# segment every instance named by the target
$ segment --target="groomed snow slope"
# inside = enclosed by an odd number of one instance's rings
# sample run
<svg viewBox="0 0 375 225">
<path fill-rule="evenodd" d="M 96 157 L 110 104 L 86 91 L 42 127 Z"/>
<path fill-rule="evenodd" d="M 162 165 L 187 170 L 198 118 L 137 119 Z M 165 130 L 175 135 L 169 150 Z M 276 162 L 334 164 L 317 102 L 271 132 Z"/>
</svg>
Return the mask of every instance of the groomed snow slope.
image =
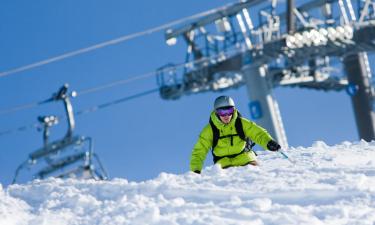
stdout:
<svg viewBox="0 0 375 225">
<path fill-rule="evenodd" d="M 347 142 L 334 146 L 328 146 L 322 142 L 317 142 L 310 148 L 291 148 L 285 152 L 296 161 L 295 166 L 276 152 L 259 152 L 260 167 L 242 167 L 223 170 L 215 166 L 205 168 L 200 176 L 190 172 L 179 175 L 162 173 L 155 179 L 137 183 L 121 179 L 101 182 L 78 180 L 69 180 L 51 179 L 29 183 L 25 185 L 12 185 L 5 188 L 0 187 L 0 225 L 27 224 L 39 225 L 110 224 L 158 224 L 162 225 L 177 224 L 258 224 L 330 224 L 334 225 L 347 224 L 375 224 L 375 142 L 369 143 L 364 142 L 352 143 Z"/>
</svg>

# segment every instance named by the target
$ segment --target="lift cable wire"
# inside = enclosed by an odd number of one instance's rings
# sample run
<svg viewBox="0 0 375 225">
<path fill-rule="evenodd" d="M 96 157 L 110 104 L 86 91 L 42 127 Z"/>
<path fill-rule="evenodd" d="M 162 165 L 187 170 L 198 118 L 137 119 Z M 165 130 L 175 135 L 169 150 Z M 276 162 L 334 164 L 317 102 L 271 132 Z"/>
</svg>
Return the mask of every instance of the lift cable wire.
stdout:
<svg viewBox="0 0 375 225">
<path fill-rule="evenodd" d="M 21 105 L 6 109 L 1 109 L 0 111 L 0 115 L 12 113 L 14 112 L 23 110 L 35 107 L 43 104 L 49 101 L 47 100 L 43 100 L 45 101 L 42 101 L 31 103 Z"/>
<path fill-rule="evenodd" d="M 150 77 L 155 75 L 156 71 L 153 71 L 126 79 L 120 80 L 92 88 L 81 90 L 76 93 L 80 96 L 96 92 L 116 86 L 126 84 L 132 82 Z M 0 109 L 0 115 L 8 114 L 14 112 L 32 108 L 50 102 L 50 98 L 46 100 L 20 105 L 11 108 L 5 109 Z"/>
<path fill-rule="evenodd" d="M 213 9 L 203 12 L 187 17 L 170 22 L 150 29 L 135 33 L 127 35 L 114 39 L 73 51 L 69 52 L 40 61 L 23 66 L 19 67 L 6 71 L 0 72 L 0 78 L 11 75 L 38 67 L 55 62 L 59 61 L 89 52 L 102 48 L 120 43 L 143 36 L 152 34 L 166 29 L 182 23 L 187 21 L 192 20 L 217 12 L 220 8 L 218 9 Z"/>
<path fill-rule="evenodd" d="M 105 103 L 95 106 L 89 108 L 84 110 L 79 111 L 76 113 L 74 113 L 78 116 L 79 115 L 83 115 L 89 113 L 112 106 L 125 102 L 130 100 L 148 95 L 159 91 L 159 88 L 154 88 L 156 89 L 150 89 L 150 90 L 139 93 L 132 95 L 119 99 L 109 102 Z"/>
<path fill-rule="evenodd" d="M 38 128 L 40 127 L 39 123 L 32 123 L 34 124 L 24 125 L 14 129 L 11 129 L 0 131 L 0 136 L 8 135 L 14 133 L 23 131 L 33 128 Z"/>
<path fill-rule="evenodd" d="M 122 103 L 130 100 L 145 96 L 159 91 L 159 88 L 155 88 L 143 92 L 128 96 L 109 102 L 94 106 L 87 109 L 81 110 L 74 114 L 78 116 L 82 115 L 97 111 L 102 109 Z M 10 129 L 2 131 L 0 131 L 0 137 L 6 135 L 10 134 L 27 130 L 33 128 L 39 128 L 41 127 L 40 123 L 35 123 L 28 125 L 24 125 L 14 129 Z M 66 116 L 57 116 L 61 119 L 62 119 Z"/>
<path fill-rule="evenodd" d="M 116 86 L 121 85 L 127 84 L 138 80 L 145 79 L 150 77 L 155 76 L 156 72 L 155 71 L 151 71 L 153 72 L 150 72 L 135 76 L 131 77 L 132 78 L 124 79 L 120 80 L 109 83 L 95 87 L 87 89 L 81 90 L 82 91 L 77 91 L 77 94 L 80 96 L 96 92 L 106 89 L 111 88 Z"/>
<path fill-rule="evenodd" d="M 144 79 L 155 76 L 158 73 L 155 71 L 151 71 L 153 72 L 149 72 L 131 77 L 129 78 L 116 81 L 98 86 L 90 88 L 77 91 L 77 95 L 80 96 L 96 92 L 114 87 L 120 85 L 128 84 L 129 83 L 143 79 Z M 0 109 L 0 115 L 3 115 L 23 110 L 32 108 L 49 102 L 51 100 L 49 99 L 45 100 L 44 100 L 36 102 L 20 105 L 5 109 Z M 182 63 L 175 64 L 172 68 L 175 69 L 182 67 L 185 67 L 193 64 L 198 63 L 216 58 L 218 56 L 222 53 L 218 53 L 208 58 L 204 57 L 196 60 Z M 229 50 L 225 53 L 229 54 L 232 54 L 236 52 L 239 52 L 238 49 L 231 49 L 233 50 Z M 165 69 L 163 70 L 167 70 L 169 69 Z M 0 135 L 1 137 L 1 132 Z"/>
<path fill-rule="evenodd" d="M 127 79 L 120 80 L 109 83 L 99 86 L 79 91 L 77 91 L 77 94 L 81 96 L 87 94 L 95 92 L 114 87 L 116 86 L 125 84 L 139 80 L 148 78 L 157 75 L 157 71 L 151 71 L 153 72 L 149 72 L 135 76 L 131 77 Z M 177 69 L 181 67 L 185 67 L 193 64 L 198 63 L 216 58 L 221 54 L 219 53 L 207 58 L 204 57 L 196 60 L 175 64 L 170 68 L 161 69 L 161 71 L 166 71 L 174 69 Z M 229 53 L 238 52 L 238 50 L 232 51 L 234 50 L 230 50 L 226 52 Z M 0 110 L 0 114 L 1 116 L 1 112 Z"/>
</svg>

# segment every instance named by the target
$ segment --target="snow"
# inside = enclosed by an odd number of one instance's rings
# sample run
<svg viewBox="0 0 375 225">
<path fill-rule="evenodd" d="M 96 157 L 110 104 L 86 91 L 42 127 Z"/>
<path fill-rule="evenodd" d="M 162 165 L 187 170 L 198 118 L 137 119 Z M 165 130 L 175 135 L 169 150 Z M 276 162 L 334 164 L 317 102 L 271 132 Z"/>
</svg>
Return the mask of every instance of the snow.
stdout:
<svg viewBox="0 0 375 225">
<path fill-rule="evenodd" d="M 334 146 L 329 146 L 322 142 L 317 142 L 307 148 L 299 147 L 285 150 L 289 157 L 294 160 L 295 164 L 283 158 L 281 154 L 265 151 L 259 152 L 260 167 L 252 166 L 224 169 L 214 166 L 206 167 L 200 175 L 189 172 L 182 174 L 174 174 L 162 173 L 154 179 L 141 182 L 134 182 L 118 178 L 107 181 L 79 180 L 70 179 L 66 180 L 56 179 L 38 180 L 25 184 L 17 184 L 6 187 L 0 186 L 0 225 L 26 224 L 35 225 L 116 224 L 157 224 L 164 225 L 187 224 L 252 224 L 256 225 L 267 224 L 325 224 L 339 225 L 344 224 L 375 224 L 375 142 L 369 143 L 363 141 L 354 143 L 345 142 Z"/>
</svg>

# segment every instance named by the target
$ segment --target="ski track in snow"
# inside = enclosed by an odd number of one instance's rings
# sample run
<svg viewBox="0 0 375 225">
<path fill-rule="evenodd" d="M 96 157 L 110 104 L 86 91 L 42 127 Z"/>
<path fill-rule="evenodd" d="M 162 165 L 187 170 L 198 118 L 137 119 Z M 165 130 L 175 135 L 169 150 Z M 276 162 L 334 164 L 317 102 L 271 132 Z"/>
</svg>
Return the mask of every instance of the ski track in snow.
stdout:
<svg viewBox="0 0 375 225">
<path fill-rule="evenodd" d="M 339 145 L 329 146 L 322 142 L 316 142 L 312 147 L 306 148 L 301 147 L 288 149 L 284 151 L 297 163 L 293 164 L 277 153 L 269 152 L 258 152 L 261 167 L 237 167 L 223 170 L 216 166 L 211 166 L 204 169 L 200 175 L 189 172 L 179 175 L 162 173 L 154 179 L 141 182 L 133 182 L 116 178 L 109 181 L 76 180 L 72 179 L 65 180 L 55 179 L 38 180 L 25 184 L 15 184 L 4 188 L 0 184 L 0 225 L 29 225 L 121 224 L 157 224 L 164 225 L 187 224 L 300 224 L 330 224 L 334 225 L 347 224 L 364 224 L 375 225 L 375 142 L 369 143 L 363 141 L 354 143 L 345 142 Z"/>
</svg>

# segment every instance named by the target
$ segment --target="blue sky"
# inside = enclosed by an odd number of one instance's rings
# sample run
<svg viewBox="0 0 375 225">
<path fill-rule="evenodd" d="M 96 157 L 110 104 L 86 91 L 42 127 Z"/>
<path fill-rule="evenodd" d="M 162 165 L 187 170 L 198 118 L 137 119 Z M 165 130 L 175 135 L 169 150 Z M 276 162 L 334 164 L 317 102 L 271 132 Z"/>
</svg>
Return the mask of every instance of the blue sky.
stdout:
<svg viewBox="0 0 375 225">
<path fill-rule="evenodd" d="M 174 1 L 170 0 L 156 1 L 92 1 L 86 0 L 48 1 L 44 0 L 30 1 L 5 0 L 0 3 L 0 72 L 5 71 L 109 40 L 151 28 L 233 2 L 229 1 Z M 94 151 L 99 155 L 111 178 L 120 177 L 137 181 L 152 178 L 161 172 L 182 173 L 188 171 L 191 150 L 201 129 L 207 123 L 214 99 L 222 93 L 208 93 L 186 96 L 176 101 L 164 101 L 155 93 L 150 95 L 77 117 L 75 134 L 92 137 L 94 141 Z M 184 61 L 186 45 L 180 40 L 176 46 L 170 47 L 165 44 L 163 31 L 112 46 L 6 77 L 0 77 L 0 110 L 47 99 L 65 83 L 69 83 L 71 90 L 78 90 L 78 97 L 72 100 L 75 112 L 97 105 L 156 88 L 156 79 L 152 77 L 79 97 L 79 90 L 83 90 L 153 71 L 170 62 L 179 63 Z M 310 146 L 314 141 L 321 140 L 329 144 L 335 144 L 346 140 L 355 142 L 358 138 L 350 98 L 345 92 L 324 92 L 287 88 L 278 88 L 273 92 L 279 104 L 290 146 Z M 42 133 L 33 128 L 0 137 L 0 183 L 6 185 L 10 183 L 17 166 L 27 158 L 28 154 L 42 146 Z M 0 131 L 35 123 L 39 115 L 60 115 L 65 113 L 61 102 L 44 105 L 8 114 L 0 115 Z M 245 86 L 241 88 L 224 92 L 234 98 L 238 108 L 244 116 L 249 117 L 247 93 Z M 51 130 L 51 140 L 57 140 L 66 133 L 66 124 L 64 120 Z M 206 165 L 213 163 L 208 159 Z"/>
</svg>

